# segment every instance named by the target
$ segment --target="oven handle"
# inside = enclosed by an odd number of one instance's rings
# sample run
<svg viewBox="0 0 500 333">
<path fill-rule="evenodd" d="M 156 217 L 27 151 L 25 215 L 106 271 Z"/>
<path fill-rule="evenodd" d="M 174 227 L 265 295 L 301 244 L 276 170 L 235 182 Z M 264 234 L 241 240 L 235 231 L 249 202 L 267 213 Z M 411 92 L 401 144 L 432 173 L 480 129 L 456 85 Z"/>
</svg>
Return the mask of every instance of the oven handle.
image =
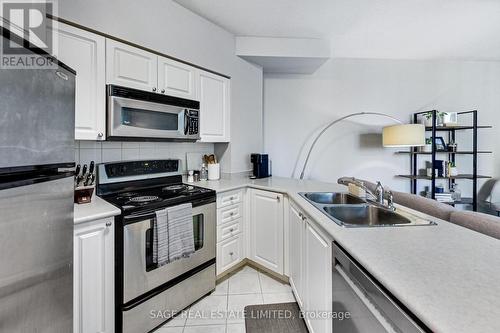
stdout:
<svg viewBox="0 0 500 333">
<path fill-rule="evenodd" d="M 139 219 L 141 220 L 152 219 L 156 217 L 156 213 L 153 211 L 154 212 L 144 213 L 146 214 L 128 215 L 123 217 L 124 222 L 126 222 L 125 224 L 130 221 Z"/>
<path fill-rule="evenodd" d="M 156 217 L 156 211 L 149 211 L 142 214 L 137 214 L 127 215 L 123 217 L 123 220 L 124 224 L 128 224 L 133 222 L 135 221 L 139 221 L 147 219 L 151 219 Z M 210 198 L 201 199 L 193 201 L 192 202 L 193 208 L 200 206 L 206 205 L 212 203 L 216 201 L 214 197 L 210 197 Z"/>
</svg>

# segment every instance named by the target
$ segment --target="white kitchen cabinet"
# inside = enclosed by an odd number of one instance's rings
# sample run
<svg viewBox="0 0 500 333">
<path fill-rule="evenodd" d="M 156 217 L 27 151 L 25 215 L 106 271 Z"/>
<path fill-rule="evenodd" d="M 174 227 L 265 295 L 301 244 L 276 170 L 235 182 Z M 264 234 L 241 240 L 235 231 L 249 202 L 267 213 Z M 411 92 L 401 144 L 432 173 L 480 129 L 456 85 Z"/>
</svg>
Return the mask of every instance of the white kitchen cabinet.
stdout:
<svg viewBox="0 0 500 333">
<path fill-rule="evenodd" d="M 230 142 L 230 80 L 224 77 L 200 70 L 199 75 L 200 118 L 200 130 L 201 142 Z"/>
<path fill-rule="evenodd" d="M 158 59 L 158 91 L 163 94 L 194 100 L 198 100 L 196 85 L 197 81 L 198 70 L 191 66 L 168 58 L 159 56 Z"/>
<path fill-rule="evenodd" d="M 292 203 L 289 212 L 289 227 L 290 241 L 289 245 L 290 267 L 290 283 L 296 297 L 298 304 L 303 312 L 321 315 L 332 312 L 332 240 L 319 230 L 307 216 Z M 331 319 L 327 318 L 314 318 L 311 316 L 305 318 L 308 328 L 311 333 L 331 333 L 333 323 Z"/>
<path fill-rule="evenodd" d="M 279 274 L 283 274 L 284 264 L 284 213 L 283 194 L 253 189 L 249 189 L 250 197 L 250 259 Z"/>
<path fill-rule="evenodd" d="M 74 300 L 74 307 L 73 332 L 78 333 L 114 333 L 114 245 L 113 218 L 109 218 L 75 225 L 74 232 Z"/>
<path fill-rule="evenodd" d="M 332 309 L 332 255 L 331 240 L 325 237 L 307 221 L 305 228 L 304 268 L 305 284 L 304 297 L 303 301 L 304 305 L 304 309 L 308 312 L 320 313 L 331 313 Z M 308 321 L 311 333 L 330 333 L 332 330 L 332 320 L 328 318 L 323 318 L 309 318 Z"/>
<path fill-rule="evenodd" d="M 303 307 L 302 297 L 304 297 L 304 278 L 303 255 L 304 247 L 305 221 L 302 213 L 292 205 L 290 205 L 289 214 L 289 275 L 290 284 L 294 292 L 297 301 L 300 307 Z"/>
<path fill-rule="evenodd" d="M 242 261 L 245 257 L 246 250 L 245 226 L 245 211 L 244 190 L 238 189 L 221 193 L 217 193 L 217 262 L 216 267 L 217 275 L 221 275 L 230 270 Z"/>
<path fill-rule="evenodd" d="M 232 237 L 220 242 L 217 246 L 217 254 L 216 267 L 217 275 L 219 275 L 230 269 L 239 263 L 244 257 L 244 238 L 241 233 Z"/>
<path fill-rule="evenodd" d="M 157 68 L 158 64 L 158 56 L 152 53 L 108 38 L 106 41 L 106 77 L 107 83 L 148 91 L 157 91 L 158 87 L 158 72 Z"/>
<path fill-rule="evenodd" d="M 60 60 L 77 72 L 76 81 L 75 108 L 75 140 L 105 140 L 106 116 L 105 77 L 105 38 L 96 34 L 58 22 L 57 27 L 56 34 L 58 42 L 58 59 Z"/>
</svg>

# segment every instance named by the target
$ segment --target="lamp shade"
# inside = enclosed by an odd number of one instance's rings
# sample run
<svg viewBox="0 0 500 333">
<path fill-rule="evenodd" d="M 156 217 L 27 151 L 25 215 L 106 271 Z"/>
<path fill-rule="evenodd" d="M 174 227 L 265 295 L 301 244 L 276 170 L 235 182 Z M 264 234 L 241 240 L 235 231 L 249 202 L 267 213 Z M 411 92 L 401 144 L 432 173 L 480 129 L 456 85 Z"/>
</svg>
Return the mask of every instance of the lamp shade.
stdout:
<svg viewBox="0 0 500 333">
<path fill-rule="evenodd" d="M 425 146 L 425 129 L 424 125 L 420 124 L 402 124 L 398 125 L 388 126 L 383 128 L 383 147 L 402 147 Z"/>
</svg>

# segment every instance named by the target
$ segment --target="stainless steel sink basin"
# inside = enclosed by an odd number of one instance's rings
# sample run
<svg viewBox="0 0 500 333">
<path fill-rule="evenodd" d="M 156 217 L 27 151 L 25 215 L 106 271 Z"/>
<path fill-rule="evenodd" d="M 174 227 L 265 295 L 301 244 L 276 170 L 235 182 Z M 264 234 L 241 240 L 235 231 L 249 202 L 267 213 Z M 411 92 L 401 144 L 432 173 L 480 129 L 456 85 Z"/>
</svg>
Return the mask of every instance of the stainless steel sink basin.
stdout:
<svg viewBox="0 0 500 333">
<path fill-rule="evenodd" d="M 411 224 L 411 220 L 399 214 L 389 210 L 370 205 L 358 205 L 354 206 L 344 205 L 345 206 L 340 205 L 336 206 L 327 206 L 323 208 L 326 213 L 346 225 L 357 226 L 389 226 Z"/>
<path fill-rule="evenodd" d="M 334 222 L 341 226 L 348 227 L 393 227 L 423 225 L 436 225 L 436 223 L 419 217 L 399 209 L 396 212 L 381 206 L 371 201 L 367 201 L 348 193 L 326 192 L 301 192 L 299 194 Z"/>
<path fill-rule="evenodd" d="M 347 193 L 325 192 L 312 192 L 310 193 L 305 193 L 304 196 L 311 201 L 321 204 L 360 204 L 367 203 L 362 199 Z"/>
</svg>

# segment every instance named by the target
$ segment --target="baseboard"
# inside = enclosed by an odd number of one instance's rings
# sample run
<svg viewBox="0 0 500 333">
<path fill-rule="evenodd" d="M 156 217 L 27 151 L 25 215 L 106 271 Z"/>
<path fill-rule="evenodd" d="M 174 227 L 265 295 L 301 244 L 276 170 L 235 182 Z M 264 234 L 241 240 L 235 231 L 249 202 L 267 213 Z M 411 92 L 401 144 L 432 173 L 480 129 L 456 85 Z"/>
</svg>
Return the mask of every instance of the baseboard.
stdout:
<svg viewBox="0 0 500 333">
<path fill-rule="evenodd" d="M 289 280 L 288 276 L 282 275 L 275 272 L 250 259 L 246 258 L 239 263 L 224 272 L 216 277 L 216 282 L 219 283 L 225 280 L 236 273 L 242 269 L 246 266 L 249 266 L 260 272 L 265 274 L 270 277 L 283 283 L 289 284 Z"/>
</svg>

